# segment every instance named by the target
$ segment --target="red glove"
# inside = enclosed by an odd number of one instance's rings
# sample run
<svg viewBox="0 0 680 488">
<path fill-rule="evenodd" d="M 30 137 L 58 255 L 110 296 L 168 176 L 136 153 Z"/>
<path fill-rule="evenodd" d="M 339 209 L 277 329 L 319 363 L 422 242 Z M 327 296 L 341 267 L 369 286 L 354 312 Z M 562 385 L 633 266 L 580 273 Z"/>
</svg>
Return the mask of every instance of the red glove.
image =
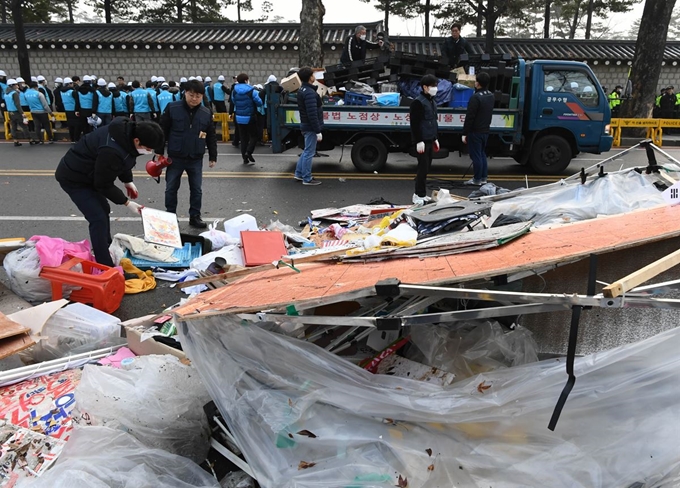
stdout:
<svg viewBox="0 0 680 488">
<path fill-rule="evenodd" d="M 130 182 L 131 183 L 125 183 L 125 187 L 127 192 L 128 198 L 133 199 L 137 199 L 139 195 L 138 191 L 134 183 Z"/>
<path fill-rule="evenodd" d="M 438 140 L 435 140 L 433 144 L 433 148 L 434 152 L 439 152 L 440 148 L 440 146 Z"/>
</svg>

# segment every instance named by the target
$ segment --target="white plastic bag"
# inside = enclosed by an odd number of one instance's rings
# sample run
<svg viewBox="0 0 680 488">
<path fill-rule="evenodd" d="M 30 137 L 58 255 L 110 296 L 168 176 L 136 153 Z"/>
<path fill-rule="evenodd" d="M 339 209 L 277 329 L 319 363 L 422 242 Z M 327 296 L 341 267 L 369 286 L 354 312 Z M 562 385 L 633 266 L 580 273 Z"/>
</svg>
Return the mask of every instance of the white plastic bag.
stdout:
<svg viewBox="0 0 680 488">
<path fill-rule="evenodd" d="M 195 259 L 190 264 L 191 268 L 201 271 L 205 271 L 211 263 L 213 263 L 217 257 L 221 257 L 225 259 L 229 265 L 235 265 L 244 266 L 244 261 L 242 249 L 239 245 L 229 245 L 219 250 L 206 254 Z"/>
<path fill-rule="evenodd" d="M 18 488 L 192 488 L 219 488 L 217 481 L 195 463 L 190 460 L 159 449 L 151 449 L 141 443 L 128 433 L 104 427 L 78 427 L 72 433 L 55 466 L 39 478 L 32 478 L 19 483 Z"/>
<path fill-rule="evenodd" d="M 184 365 L 176 357 L 169 355 L 138 356 L 134 362 L 136 369 L 124 370 L 88 365 L 84 368 L 81 381 L 76 390 L 77 405 L 74 420 L 80 423 L 116 428 L 130 433 L 146 446 L 163 449 L 172 453 L 188 457 L 197 462 L 205 460 L 209 447 L 210 430 L 202 407 L 211 400 L 194 367 Z"/>
<path fill-rule="evenodd" d="M 212 250 L 215 251 L 220 249 L 228 245 L 238 244 L 240 241 L 232 237 L 225 232 L 217 229 L 218 222 L 220 221 L 216 220 L 213 223 L 209 224 L 209 230 L 198 234 L 202 237 L 210 240 L 212 245 Z"/>
<path fill-rule="evenodd" d="M 33 241 L 28 241 L 25 247 L 8 253 L 4 260 L 3 266 L 8 276 L 11 290 L 16 294 L 25 300 L 31 302 L 40 302 L 52 300 L 52 293 L 50 281 L 39 277 L 41 270 L 40 257 Z"/>
</svg>

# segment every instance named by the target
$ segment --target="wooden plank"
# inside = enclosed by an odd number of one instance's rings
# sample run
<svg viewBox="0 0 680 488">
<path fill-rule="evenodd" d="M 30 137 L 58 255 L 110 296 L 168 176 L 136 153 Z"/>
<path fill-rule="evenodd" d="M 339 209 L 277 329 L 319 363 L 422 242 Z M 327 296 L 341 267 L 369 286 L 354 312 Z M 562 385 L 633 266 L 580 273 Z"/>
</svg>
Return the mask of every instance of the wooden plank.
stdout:
<svg viewBox="0 0 680 488">
<path fill-rule="evenodd" d="M 679 264 L 680 264 L 680 249 L 614 282 L 603 289 L 603 295 L 608 298 L 614 298 L 620 296 L 626 292 L 653 278 L 659 274 Z"/>
<path fill-rule="evenodd" d="M 299 274 L 287 269 L 259 272 L 215 291 L 202 293 L 174 311 L 180 316 L 210 311 L 223 311 L 239 309 L 265 309 L 271 304 L 289 304 L 296 301 L 318 299 L 355 291 L 373 289 L 378 280 L 394 277 L 405 283 L 435 285 L 433 286 L 456 284 L 537 269 L 587 258 L 591 253 L 599 254 L 638 246 L 643 244 L 680 236 L 680 206 L 660 206 L 653 208 L 531 232 L 522 238 L 493 249 L 441 257 L 418 259 L 398 259 L 379 262 L 348 264 L 323 264 L 315 263 L 304 265 L 304 272 Z"/>
<path fill-rule="evenodd" d="M 0 340 L 0 359 L 3 359 L 35 345 L 35 341 L 31 338 L 29 334 L 25 333 L 26 334 L 18 335 Z"/>
<path fill-rule="evenodd" d="M 10 319 L 0 311 L 0 339 L 2 339 L 30 332 L 30 328 L 25 327 L 14 321 Z"/>
</svg>

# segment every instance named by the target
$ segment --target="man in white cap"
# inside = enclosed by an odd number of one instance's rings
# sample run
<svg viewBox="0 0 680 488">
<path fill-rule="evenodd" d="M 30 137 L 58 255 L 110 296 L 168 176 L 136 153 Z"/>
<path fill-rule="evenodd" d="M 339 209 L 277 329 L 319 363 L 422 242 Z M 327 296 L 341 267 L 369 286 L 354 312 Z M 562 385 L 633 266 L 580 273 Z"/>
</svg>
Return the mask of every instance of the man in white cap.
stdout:
<svg viewBox="0 0 680 488">
<path fill-rule="evenodd" d="M 6 73 L 2 70 L 0 70 L 0 120 L 4 120 L 5 105 L 4 100 L 4 96 L 7 90 L 8 85 L 7 84 L 7 77 Z"/>
<path fill-rule="evenodd" d="M 98 99 L 95 94 L 96 90 L 92 83 L 93 79 L 88 75 L 83 76 L 83 83 L 74 93 L 77 103 L 76 111 L 79 118 L 79 124 L 77 128 L 76 141 L 80 140 L 81 134 L 88 134 L 94 129 L 88 122 L 88 118 L 97 113 L 97 109 Z"/>
<path fill-rule="evenodd" d="M 108 125 L 112 120 L 114 111 L 113 104 L 113 95 L 107 86 L 106 82 L 103 78 L 99 78 L 97 82 L 97 89 L 95 93 L 98 100 L 96 114 L 102 121 L 99 127 Z"/>
<path fill-rule="evenodd" d="M 180 97 L 184 97 L 185 87 L 186 84 L 188 80 L 186 77 L 181 77 L 180 80 L 179 87 L 180 93 Z"/>
<path fill-rule="evenodd" d="M 212 86 L 213 96 L 213 102 L 215 106 L 215 111 L 218 113 L 226 113 L 227 111 L 226 104 L 225 100 L 227 95 L 231 93 L 230 89 L 226 86 L 225 82 L 225 78 L 223 75 L 219 75 L 216 83 Z"/>
<path fill-rule="evenodd" d="M 21 106 L 18 82 L 14 79 L 9 79 L 7 82 L 8 87 L 4 95 L 4 100 L 5 106 L 10 118 L 10 127 L 12 138 L 14 141 L 14 146 L 19 146 L 23 145 L 18 141 L 19 136 L 17 131 L 20 130 L 24 139 L 30 140 L 30 135 L 26 127 L 28 122 Z"/>
<path fill-rule="evenodd" d="M 204 97 L 204 105 L 212 111 L 212 106 L 213 96 L 211 82 L 212 80 L 210 76 L 206 76 L 204 80 L 203 80 L 205 92 Z"/>
<path fill-rule="evenodd" d="M 75 89 L 72 79 L 66 76 L 63 81 L 63 85 L 58 92 L 58 97 L 55 98 L 57 107 L 61 104 L 61 106 L 66 115 L 67 126 L 69 131 L 69 137 L 72 144 L 76 142 L 79 137 L 80 132 L 78 130 L 80 122 L 76 111 L 77 106 L 76 102 Z"/>
<path fill-rule="evenodd" d="M 55 108 L 54 107 L 54 96 L 52 91 L 48 88 L 46 78 L 40 74 L 37 78 L 39 85 L 39 91 L 42 93 L 51 109 Z"/>
<path fill-rule="evenodd" d="M 18 86 L 21 106 L 23 112 L 30 112 L 29 106 L 24 93 L 28 90 L 28 86 L 25 81 L 22 77 L 17 77 L 16 80 Z M 28 123 L 28 129 L 31 133 L 34 129 L 34 124 L 31 119 Z"/>
</svg>

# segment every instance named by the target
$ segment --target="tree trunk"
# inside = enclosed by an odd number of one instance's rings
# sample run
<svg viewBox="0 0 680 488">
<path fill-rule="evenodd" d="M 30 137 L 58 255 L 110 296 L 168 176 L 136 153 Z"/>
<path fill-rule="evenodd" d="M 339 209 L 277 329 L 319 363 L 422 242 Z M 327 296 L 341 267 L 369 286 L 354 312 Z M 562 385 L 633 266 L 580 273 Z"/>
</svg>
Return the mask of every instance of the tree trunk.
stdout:
<svg viewBox="0 0 680 488">
<path fill-rule="evenodd" d="M 389 27 L 390 5 L 390 0 L 383 2 L 384 12 L 384 31 L 386 36 L 389 36 Z"/>
<path fill-rule="evenodd" d="M 67 7 L 69 22 L 71 24 L 75 23 L 74 18 L 73 1 L 69 0 L 67 3 Z"/>
<path fill-rule="evenodd" d="M 551 12 L 552 0 L 545 0 L 544 23 L 544 32 L 543 37 L 546 39 L 550 38 L 550 32 Z"/>
<path fill-rule="evenodd" d="M 198 16 L 196 0 L 190 0 L 190 10 L 191 22 L 193 23 L 197 23 L 198 21 Z"/>
<path fill-rule="evenodd" d="M 27 80 L 31 80 L 30 63 L 29 54 L 25 34 L 22 9 L 21 4 L 21 0 L 13 0 L 11 6 L 13 20 L 17 45 L 18 59 L 21 77 Z"/>
<path fill-rule="evenodd" d="M 7 12 L 7 0 L 0 0 L 0 11 L 1 23 L 3 24 L 7 24 L 7 17 L 8 19 Z"/>
<path fill-rule="evenodd" d="M 575 33 L 578 23 L 580 10 L 581 0 L 580 0 L 576 2 L 575 3 L 575 11 L 573 19 L 570 28 L 569 39 L 574 39 L 575 37 Z"/>
<path fill-rule="evenodd" d="M 176 14 L 177 23 L 183 23 L 183 4 L 182 0 L 177 0 L 176 2 L 177 16 Z"/>
<path fill-rule="evenodd" d="M 592 19 L 593 15 L 593 6 L 594 0 L 588 0 L 587 15 L 587 19 L 585 37 L 587 40 L 591 38 Z"/>
<path fill-rule="evenodd" d="M 623 101 L 621 108 L 621 117 L 634 117 L 647 118 L 651 117 L 655 97 L 665 49 L 668 28 L 675 3 L 675 0 L 646 0 L 638 34 L 634 58 L 630 75 L 632 83 L 632 94 L 630 99 Z"/>
<path fill-rule="evenodd" d="M 483 9 L 483 0 L 478 0 L 477 9 L 476 33 L 476 37 L 479 38 L 483 37 L 482 36 L 484 19 L 483 13 L 482 15 Z"/>
<path fill-rule="evenodd" d="M 494 48 L 495 25 L 496 21 L 495 0 L 488 0 L 487 4 L 486 13 L 486 34 L 485 53 L 493 54 Z"/>
<path fill-rule="evenodd" d="M 112 23 L 111 6 L 112 8 L 111 1 L 113 0 L 104 0 L 105 22 L 105 23 L 109 24 Z M 69 3 L 69 8 L 71 7 L 71 3 L 69 0 L 68 5 Z"/>
<path fill-rule="evenodd" d="M 425 6 L 424 10 L 425 20 L 425 37 L 429 37 L 430 35 L 430 14 L 431 4 L 430 0 L 425 0 Z"/>
<path fill-rule="evenodd" d="M 325 14 L 325 9 L 322 0 L 302 0 L 302 7 L 300 15 L 299 56 L 299 63 L 300 67 L 308 66 L 311 67 L 322 67 L 324 55 L 323 50 L 323 18 Z"/>
<path fill-rule="evenodd" d="M 237 22 L 241 23 L 241 0 L 237 0 Z"/>
</svg>

